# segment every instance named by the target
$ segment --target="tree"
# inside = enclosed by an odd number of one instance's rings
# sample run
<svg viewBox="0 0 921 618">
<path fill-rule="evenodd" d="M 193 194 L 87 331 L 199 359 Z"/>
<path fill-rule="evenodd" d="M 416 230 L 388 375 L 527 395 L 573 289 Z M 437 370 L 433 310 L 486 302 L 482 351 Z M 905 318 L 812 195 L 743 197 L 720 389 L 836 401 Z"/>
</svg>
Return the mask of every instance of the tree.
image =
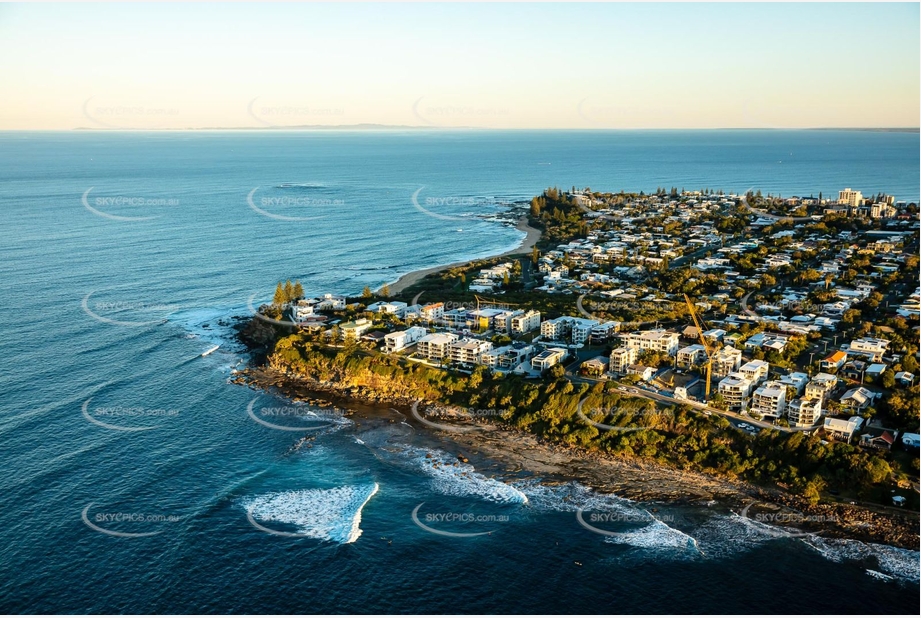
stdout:
<svg viewBox="0 0 921 618">
<path fill-rule="evenodd" d="M 384 284 L 380 290 L 380 295 L 385 298 L 389 298 L 390 296 L 390 290 L 389 285 Z"/>
<path fill-rule="evenodd" d="M 284 305 L 287 302 L 285 293 L 281 283 L 278 283 L 273 297 L 273 305 L 280 306 Z"/>
<path fill-rule="evenodd" d="M 298 300 L 304 298 L 304 290 L 302 285 L 299 280 L 295 282 L 293 289 L 293 300 Z"/>
<path fill-rule="evenodd" d="M 539 256 L 539 251 L 536 245 L 532 248 L 531 258 L 532 262 L 535 266 L 538 262 Z"/>
<path fill-rule="evenodd" d="M 292 301 L 294 297 L 294 291 L 292 283 L 290 280 L 286 280 L 283 291 L 285 298 L 286 302 Z"/>
<path fill-rule="evenodd" d="M 369 286 L 365 286 L 362 293 L 362 297 L 366 299 L 370 299 L 373 297 L 373 293 L 370 287 Z"/>
</svg>

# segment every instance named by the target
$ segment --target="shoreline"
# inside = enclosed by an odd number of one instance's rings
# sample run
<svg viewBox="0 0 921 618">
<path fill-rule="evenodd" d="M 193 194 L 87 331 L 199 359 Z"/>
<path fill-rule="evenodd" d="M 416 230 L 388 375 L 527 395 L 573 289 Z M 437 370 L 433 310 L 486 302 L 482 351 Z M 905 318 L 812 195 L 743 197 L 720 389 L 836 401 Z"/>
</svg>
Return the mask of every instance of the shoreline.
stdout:
<svg viewBox="0 0 921 618">
<path fill-rule="evenodd" d="M 518 247 L 504 252 L 480 258 L 469 259 L 410 272 L 402 276 L 394 282 L 389 284 L 391 295 L 398 294 L 425 278 L 426 276 L 469 263 L 473 261 L 490 259 L 528 252 L 534 247 L 541 237 L 541 230 L 529 225 L 527 215 L 519 218 L 515 228 L 527 234 Z M 379 292 L 381 288 L 375 291 Z"/>
<path fill-rule="evenodd" d="M 786 514 L 787 525 L 780 530 L 809 532 L 831 539 L 846 539 L 918 551 L 917 520 L 911 513 L 896 513 L 892 510 L 838 503 L 810 505 L 798 497 L 778 489 L 758 486 L 741 480 L 676 469 L 641 459 L 621 458 L 545 440 L 526 432 L 493 424 L 445 423 L 459 427 L 459 431 L 430 429 L 413 417 L 411 402 L 373 398 L 358 389 L 343 391 L 329 385 L 293 377 L 269 368 L 251 366 L 235 374 L 231 382 L 298 402 L 349 410 L 358 427 L 402 421 L 411 426 L 424 441 L 469 462 L 481 474 L 508 479 L 534 479 L 548 485 L 559 485 L 574 481 L 594 491 L 652 506 L 693 506 L 724 513 L 743 513 L 753 507 L 756 513 Z"/>
</svg>

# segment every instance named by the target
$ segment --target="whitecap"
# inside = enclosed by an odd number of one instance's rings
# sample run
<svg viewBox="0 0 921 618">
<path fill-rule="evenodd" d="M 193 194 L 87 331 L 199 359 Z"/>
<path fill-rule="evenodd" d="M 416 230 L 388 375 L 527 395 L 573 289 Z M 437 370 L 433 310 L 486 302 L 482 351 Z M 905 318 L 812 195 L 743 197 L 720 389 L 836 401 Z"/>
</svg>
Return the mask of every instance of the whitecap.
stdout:
<svg viewBox="0 0 921 618">
<path fill-rule="evenodd" d="M 808 545 L 817 551 L 824 557 L 836 563 L 874 559 L 878 563 L 879 572 L 902 581 L 915 582 L 921 581 L 921 571 L 918 564 L 921 557 L 919 551 L 878 544 L 846 539 L 829 539 L 815 536 L 809 538 Z"/>
<path fill-rule="evenodd" d="M 249 498 L 244 501 L 243 506 L 249 515 L 260 522 L 277 522 L 295 525 L 298 535 L 321 540 L 327 540 L 343 544 L 355 542 L 363 534 L 360 525 L 363 507 L 379 489 L 377 482 L 354 486 L 346 486 L 329 489 L 312 489 L 271 493 Z"/>
<path fill-rule="evenodd" d="M 405 447 L 405 451 L 410 457 L 411 464 L 432 478 L 431 483 L 434 490 L 445 495 L 456 496 L 472 496 L 499 503 L 514 504 L 523 504 L 528 502 L 528 498 L 523 492 L 511 485 L 496 479 L 489 478 L 480 473 L 471 465 L 460 462 L 454 457 L 440 450 Z"/>
</svg>

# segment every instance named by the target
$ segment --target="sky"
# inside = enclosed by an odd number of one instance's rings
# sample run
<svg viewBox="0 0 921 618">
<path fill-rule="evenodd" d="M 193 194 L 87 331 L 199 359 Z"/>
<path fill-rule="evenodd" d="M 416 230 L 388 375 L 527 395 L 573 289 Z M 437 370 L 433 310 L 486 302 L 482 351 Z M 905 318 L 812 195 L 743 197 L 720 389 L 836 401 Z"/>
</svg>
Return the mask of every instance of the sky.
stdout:
<svg viewBox="0 0 921 618">
<path fill-rule="evenodd" d="M 375 124 L 523 129 L 914 127 L 919 126 L 919 3 L 683 4 L 192 4 L 0 4 L 0 130 L 136 129 Z"/>
</svg>

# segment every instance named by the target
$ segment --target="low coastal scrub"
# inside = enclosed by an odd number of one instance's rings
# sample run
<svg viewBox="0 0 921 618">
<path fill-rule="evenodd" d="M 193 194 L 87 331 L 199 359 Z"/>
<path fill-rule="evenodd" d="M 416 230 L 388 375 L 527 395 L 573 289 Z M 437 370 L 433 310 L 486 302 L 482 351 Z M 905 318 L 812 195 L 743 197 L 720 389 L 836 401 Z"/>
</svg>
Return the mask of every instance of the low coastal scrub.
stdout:
<svg viewBox="0 0 921 618">
<path fill-rule="evenodd" d="M 844 492 L 865 498 L 873 496 L 894 474 L 885 458 L 844 443 L 823 443 L 817 436 L 766 430 L 754 437 L 734 428 L 723 417 L 705 416 L 687 406 L 661 407 L 651 401 L 626 395 L 615 383 L 575 384 L 559 376 L 537 382 L 510 375 L 492 374 L 481 367 L 468 374 L 436 368 L 364 349 L 355 344 L 332 348 L 312 341 L 302 334 L 293 334 L 279 339 L 268 359 L 269 368 L 301 378 L 321 390 L 355 394 L 368 400 L 398 402 L 421 401 L 432 404 L 496 410 L 490 421 L 526 431 L 551 440 L 624 458 L 641 458 L 681 469 L 741 479 L 763 485 L 776 485 L 816 502 L 823 490 Z"/>
</svg>

